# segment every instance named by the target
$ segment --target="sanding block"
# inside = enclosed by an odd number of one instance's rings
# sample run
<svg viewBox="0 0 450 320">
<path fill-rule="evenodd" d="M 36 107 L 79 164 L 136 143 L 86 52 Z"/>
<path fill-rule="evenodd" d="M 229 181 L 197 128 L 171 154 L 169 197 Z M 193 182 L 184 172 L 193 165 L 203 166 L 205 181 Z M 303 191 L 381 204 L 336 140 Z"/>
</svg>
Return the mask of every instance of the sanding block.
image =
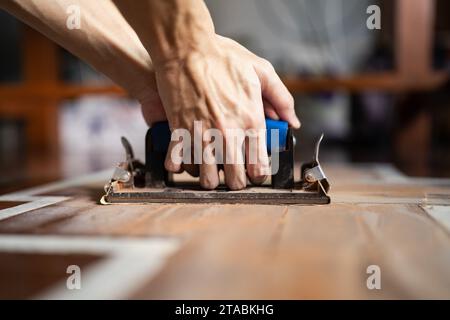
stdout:
<svg viewBox="0 0 450 320">
<path fill-rule="evenodd" d="M 259 186 L 250 186 L 240 191 L 231 191 L 223 184 L 214 190 L 203 190 L 196 181 L 175 181 L 174 177 L 165 170 L 164 162 L 171 137 L 171 133 L 167 122 L 158 123 L 148 130 L 145 141 L 145 164 L 135 158 L 131 145 L 125 137 L 121 138 L 126 154 L 126 160 L 118 164 L 111 179 L 105 186 L 105 194 L 101 200 L 101 204 L 124 203 L 216 203 L 239 204 L 270 204 L 274 205 L 291 204 L 326 204 L 330 203 L 329 191 L 330 185 L 319 161 L 319 150 L 323 135 L 317 141 L 313 158 L 311 162 L 303 164 L 301 168 L 301 177 L 299 181 L 294 180 L 294 158 L 295 140 L 292 130 L 286 122 L 266 119 L 266 143 L 268 152 L 273 158 L 276 151 L 279 163 L 279 169 L 267 182 Z M 277 130 L 276 141 L 272 140 L 271 130 Z M 275 142 L 277 147 L 273 148 Z"/>
</svg>

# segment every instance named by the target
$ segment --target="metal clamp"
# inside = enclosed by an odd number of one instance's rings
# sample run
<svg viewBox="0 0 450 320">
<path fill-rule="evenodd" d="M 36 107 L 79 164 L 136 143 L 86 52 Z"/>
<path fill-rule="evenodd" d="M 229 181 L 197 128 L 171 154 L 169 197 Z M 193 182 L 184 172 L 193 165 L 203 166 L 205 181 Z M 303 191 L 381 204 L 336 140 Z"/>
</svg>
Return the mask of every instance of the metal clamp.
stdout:
<svg viewBox="0 0 450 320">
<path fill-rule="evenodd" d="M 306 190 L 316 190 L 323 193 L 324 195 L 328 194 L 330 187 L 328 180 L 320 164 L 319 159 L 319 153 L 320 145 L 323 139 L 324 135 L 323 133 L 319 139 L 316 143 L 314 156 L 312 162 L 304 164 L 302 167 L 302 176 L 303 188 Z"/>
</svg>

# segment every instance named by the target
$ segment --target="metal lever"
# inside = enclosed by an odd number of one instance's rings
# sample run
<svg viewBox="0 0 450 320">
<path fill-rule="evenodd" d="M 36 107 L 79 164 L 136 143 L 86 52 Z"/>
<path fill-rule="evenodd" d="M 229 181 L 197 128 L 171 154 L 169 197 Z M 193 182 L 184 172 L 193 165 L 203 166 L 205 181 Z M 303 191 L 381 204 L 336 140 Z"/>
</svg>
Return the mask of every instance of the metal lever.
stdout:
<svg viewBox="0 0 450 320">
<path fill-rule="evenodd" d="M 326 176 L 320 164 L 319 159 L 319 153 L 320 145 L 323 139 L 324 135 L 323 133 L 316 143 L 314 156 L 313 161 L 302 166 L 302 176 L 303 186 L 305 190 L 314 190 L 318 188 L 326 195 L 329 192 L 330 186 Z"/>
<path fill-rule="evenodd" d="M 134 153 L 132 147 L 130 143 L 126 138 L 122 136 L 121 138 L 121 142 L 125 150 L 126 154 L 126 161 L 129 167 L 130 172 L 133 172 L 134 170 L 133 162 L 134 160 Z"/>
</svg>

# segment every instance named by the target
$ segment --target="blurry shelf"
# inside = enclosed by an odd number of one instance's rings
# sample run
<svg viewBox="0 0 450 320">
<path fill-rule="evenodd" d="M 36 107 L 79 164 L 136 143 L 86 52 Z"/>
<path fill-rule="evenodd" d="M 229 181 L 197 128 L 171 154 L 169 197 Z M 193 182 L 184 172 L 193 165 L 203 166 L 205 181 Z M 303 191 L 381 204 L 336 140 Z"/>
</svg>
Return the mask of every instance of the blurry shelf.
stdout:
<svg viewBox="0 0 450 320">
<path fill-rule="evenodd" d="M 0 85 L 0 100 L 13 99 L 37 99 L 41 98 L 48 99 L 69 99 L 78 97 L 83 95 L 98 94 L 109 94 L 121 96 L 125 96 L 127 92 L 115 85 L 86 85 L 56 84 L 29 85 L 23 84 L 25 85 Z"/>
<path fill-rule="evenodd" d="M 363 74 L 346 77 L 321 77 L 311 78 L 289 77 L 284 77 L 283 81 L 292 93 L 308 93 L 334 91 L 345 91 L 349 92 L 372 91 L 400 92 L 413 91 L 427 91 L 435 89 L 445 84 L 449 77 L 447 72 L 435 72 L 425 76 L 405 78 L 398 73 L 392 72 L 381 73 Z"/>
<path fill-rule="evenodd" d="M 283 81 L 292 93 L 311 93 L 335 91 L 345 91 L 349 92 L 372 91 L 401 92 L 412 91 L 426 91 L 435 89 L 445 84 L 449 77 L 447 72 L 436 72 L 425 76 L 405 78 L 399 74 L 392 72 L 383 73 L 363 74 L 346 77 L 325 77 L 307 78 L 293 77 L 291 76 L 283 77 Z M 0 100 L 6 100 L 37 99 L 41 98 L 48 99 L 69 99 L 78 97 L 83 95 L 98 94 L 110 94 L 120 96 L 126 96 L 127 94 L 124 90 L 115 85 L 73 85 L 69 84 L 15 85 L 7 84 L 9 85 L 0 85 Z"/>
</svg>

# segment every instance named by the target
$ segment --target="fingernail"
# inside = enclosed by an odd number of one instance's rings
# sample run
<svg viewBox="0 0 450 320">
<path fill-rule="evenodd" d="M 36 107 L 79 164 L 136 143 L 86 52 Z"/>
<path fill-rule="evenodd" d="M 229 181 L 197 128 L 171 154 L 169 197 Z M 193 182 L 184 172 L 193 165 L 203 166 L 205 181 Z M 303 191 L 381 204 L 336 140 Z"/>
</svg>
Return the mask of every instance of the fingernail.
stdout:
<svg viewBox="0 0 450 320">
<path fill-rule="evenodd" d="M 301 126 L 301 124 L 298 118 L 296 118 L 295 117 L 294 122 L 293 124 L 294 128 L 299 129 Z"/>
</svg>

